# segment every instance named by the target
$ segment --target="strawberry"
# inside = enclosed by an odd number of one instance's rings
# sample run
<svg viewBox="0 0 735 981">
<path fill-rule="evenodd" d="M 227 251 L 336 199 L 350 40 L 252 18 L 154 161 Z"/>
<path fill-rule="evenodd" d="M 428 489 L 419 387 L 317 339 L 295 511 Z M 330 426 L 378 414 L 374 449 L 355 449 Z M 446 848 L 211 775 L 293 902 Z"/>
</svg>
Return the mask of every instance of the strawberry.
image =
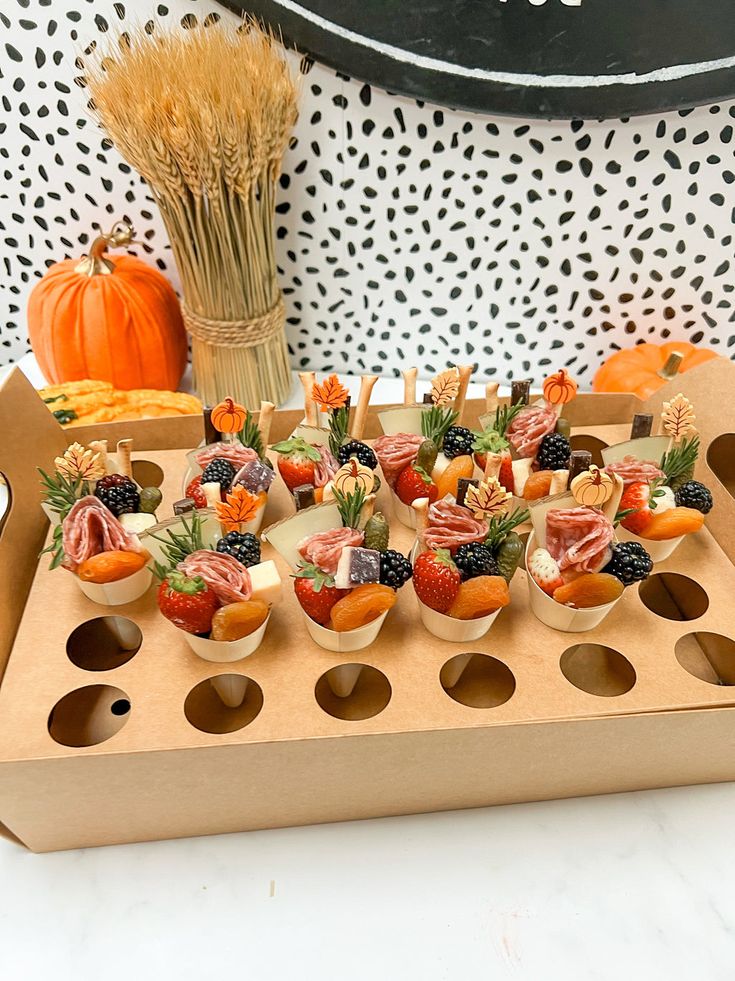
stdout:
<svg viewBox="0 0 735 981">
<path fill-rule="evenodd" d="M 564 582 L 558 564 L 547 550 L 542 548 L 536 548 L 529 557 L 527 565 L 527 571 L 542 590 L 549 595 L 553 594 L 556 589 L 564 585 Z"/>
<path fill-rule="evenodd" d="M 308 563 L 299 568 L 295 575 L 294 586 L 296 596 L 304 612 L 313 620 L 322 625 L 326 625 L 329 621 L 332 608 L 349 590 L 339 589 L 334 586 L 334 580 L 332 576 L 325 573 L 315 565 Z"/>
<path fill-rule="evenodd" d="M 435 552 L 427 551 L 420 553 L 414 564 L 413 575 L 414 590 L 420 601 L 430 608 L 445 614 L 452 605 L 457 596 L 461 582 L 461 575 L 448 550 L 440 549 Z"/>
<path fill-rule="evenodd" d="M 618 508 L 619 512 L 629 510 L 633 511 L 621 520 L 621 525 L 633 534 L 644 535 L 655 515 L 669 510 L 675 506 L 675 497 L 670 487 L 655 484 L 651 485 L 645 482 L 638 482 L 629 485 L 624 491 Z"/>
<path fill-rule="evenodd" d="M 511 461 L 511 456 L 508 441 L 495 430 L 485 430 L 484 432 L 477 434 L 473 443 L 474 459 L 477 467 L 484 472 L 488 453 L 500 453 L 502 458 L 498 480 L 505 490 L 513 493 L 514 488 Z"/>
<path fill-rule="evenodd" d="M 307 484 L 314 485 L 315 475 L 315 464 L 321 460 L 321 456 L 318 450 L 300 437 L 291 437 L 290 439 L 274 444 L 272 448 L 279 454 L 278 467 L 282 478 L 291 492 L 297 487 Z"/>
<path fill-rule="evenodd" d="M 182 630 L 194 634 L 207 634 L 211 631 L 212 618 L 219 605 L 216 595 L 201 577 L 188 578 L 181 573 L 171 570 L 159 587 L 157 597 L 159 608 L 164 616 Z"/>
<path fill-rule="evenodd" d="M 427 472 L 416 464 L 410 464 L 399 473 L 394 489 L 397 495 L 404 504 L 411 505 L 415 500 L 428 497 L 430 504 L 437 499 L 438 489 Z"/>
</svg>

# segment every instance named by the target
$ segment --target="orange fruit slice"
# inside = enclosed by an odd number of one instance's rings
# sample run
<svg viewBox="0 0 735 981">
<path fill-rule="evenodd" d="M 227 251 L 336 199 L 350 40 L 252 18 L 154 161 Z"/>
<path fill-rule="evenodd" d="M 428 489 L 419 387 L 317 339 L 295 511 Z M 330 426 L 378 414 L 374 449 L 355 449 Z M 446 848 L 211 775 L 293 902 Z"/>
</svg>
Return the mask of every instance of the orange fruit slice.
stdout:
<svg viewBox="0 0 735 981">
<path fill-rule="evenodd" d="M 218 609 L 215 613 L 212 620 L 211 639 L 219 641 L 234 641 L 247 636 L 256 631 L 265 621 L 268 615 L 269 607 L 267 603 L 256 599 L 232 603 Z"/>
<path fill-rule="evenodd" d="M 622 582 L 614 576 L 606 573 L 585 573 L 558 588 L 553 592 L 553 599 L 558 603 L 580 609 L 604 605 L 615 601 L 622 594 L 624 587 Z"/>
<path fill-rule="evenodd" d="M 461 583 L 457 595 L 448 612 L 449 616 L 464 620 L 473 619 L 488 615 L 509 604 L 510 596 L 507 581 L 501 576 L 479 576 Z"/>
<path fill-rule="evenodd" d="M 362 627 L 393 607 L 397 599 L 395 591 L 390 587 L 380 584 L 365 584 L 354 588 L 333 606 L 331 612 L 331 619 L 332 629 L 342 632 Z"/>
<path fill-rule="evenodd" d="M 654 541 L 660 541 L 667 540 L 698 531 L 704 523 L 704 514 L 695 509 L 683 507 L 675 507 L 658 514 L 654 513 L 651 521 L 639 534 L 642 538 Z"/>
<path fill-rule="evenodd" d="M 147 552 L 106 551 L 92 557 L 79 565 L 76 571 L 77 576 L 83 581 L 101 584 L 118 581 L 127 577 L 143 568 L 150 557 Z"/>
<path fill-rule="evenodd" d="M 458 481 L 463 478 L 472 478 L 474 471 L 474 461 L 471 455 L 464 455 L 453 458 L 435 482 L 438 490 L 437 501 L 449 494 L 456 498 L 458 490 Z"/>
<path fill-rule="evenodd" d="M 525 500 L 536 500 L 549 495 L 552 478 L 553 474 L 551 470 L 542 470 L 531 474 L 528 478 L 524 486 L 522 495 Z"/>
</svg>

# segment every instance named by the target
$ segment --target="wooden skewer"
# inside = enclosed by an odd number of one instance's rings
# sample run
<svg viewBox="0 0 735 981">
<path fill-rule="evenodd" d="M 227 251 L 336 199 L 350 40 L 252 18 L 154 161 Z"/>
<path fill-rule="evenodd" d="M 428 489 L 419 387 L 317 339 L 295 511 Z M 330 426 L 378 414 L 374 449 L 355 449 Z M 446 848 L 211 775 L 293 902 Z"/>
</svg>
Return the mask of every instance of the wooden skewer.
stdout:
<svg viewBox="0 0 735 981">
<path fill-rule="evenodd" d="M 261 401 L 258 423 L 259 430 L 264 449 L 268 449 L 269 439 L 275 407 L 274 403 L 267 401 Z"/>
<path fill-rule="evenodd" d="M 378 378 L 378 375 L 365 375 L 361 378 L 358 402 L 354 416 L 350 435 L 355 439 L 360 440 L 363 435 L 367 418 L 369 403 L 372 390 Z"/>
<path fill-rule="evenodd" d="M 418 370 L 415 366 L 403 371 L 404 387 L 404 405 L 411 405 L 416 403 L 416 383 Z"/>
<path fill-rule="evenodd" d="M 312 398 L 313 388 L 316 382 L 316 373 L 312 371 L 310 372 L 299 372 L 299 376 L 304 392 L 304 400 L 305 420 L 307 425 L 317 426 L 317 408 L 315 403 Z"/>
<path fill-rule="evenodd" d="M 132 479 L 132 467 L 131 458 L 133 443 L 133 438 L 123 439 L 117 442 L 117 458 L 118 472 L 122 475 Z"/>
<path fill-rule="evenodd" d="M 499 382 L 488 382 L 485 387 L 485 396 L 486 412 L 492 412 L 496 410 L 498 405 L 498 398 Z"/>
<path fill-rule="evenodd" d="M 461 424 L 463 415 L 470 378 L 474 370 L 474 365 L 458 366 L 459 384 L 459 388 L 457 396 L 454 402 L 454 410 L 458 413 L 457 420 L 457 424 Z"/>
</svg>

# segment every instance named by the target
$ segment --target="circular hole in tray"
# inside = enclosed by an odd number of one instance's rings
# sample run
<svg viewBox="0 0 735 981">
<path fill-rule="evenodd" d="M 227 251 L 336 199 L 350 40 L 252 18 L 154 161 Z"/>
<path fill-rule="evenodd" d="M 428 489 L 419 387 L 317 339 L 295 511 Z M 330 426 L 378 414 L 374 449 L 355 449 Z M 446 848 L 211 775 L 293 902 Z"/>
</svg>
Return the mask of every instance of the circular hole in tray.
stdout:
<svg viewBox="0 0 735 981">
<path fill-rule="evenodd" d="M 675 645 L 675 655 L 680 665 L 693 676 L 712 685 L 735 686 L 735 640 L 713 632 L 691 632 L 678 639 Z"/>
<path fill-rule="evenodd" d="M 201 731 L 216 734 L 222 734 L 237 731 L 252 723 L 261 711 L 263 704 L 263 693 L 261 687 L 254 681 L 241 675 L 222 674 L 214 677 L 228 679 L 247 680 L 244 699 L 241 704 L 234 708 L 225 704 L 209 678 L 199 683 L 189 693 L 184 704 L 184 713 L 190 724 Z"/>
<path fill-rule="evenodd" d="M 710 444 L 707 451 L 707 462 L 713 472 L 727 490 L 731 496 L 735 498 L 735 434 L 731 433 L 718 435 Z"/>
<path fill-rule="evenodd" d="M 132 472 L 133 478 L 140 487 L 160 487 L 164 480 L 164 474 L 162 468 L 156 463 L 146 460 L 137 460 L 132 462 Z"/>
<path fill-rule="evenodd" d="M 321 676 L 315 685 L 315 697 L 322 710 L 333 717 L 347 721 L 357 721 L 374 717 L 384 710 L 390 701 L 392 690 L 387 677 L 375 667 L 363 664 L 344 664 L 332 668 Z M 352 668 L 360 668 L 359 674 L 356 681 L 349 676 Z M 351 689 L 349 695 L 341 696 L 334 692 Z"/>
<path fill-rule="evenodd" d="M 590 452 L 592 456 L 591 463 L 599 467 L 603 467 L 602 450 L 606 448 L 608 444 L 596 436 L 581 433 L 570 436 L 570 443 L 572 451 L 577 450 L 586 450 Z"/>
<path fill-rule="evenodd" d="M 578 689 L 597 696 L 612 697 L 621 695 L 632 689 L 636 680 L 636 673 L 631 663 L 618 650 L 598 644 L 587 643 L 574 645 L 563 652 L 560 659 L 560 668 L 566 679 Z"/>
<path fill-rule="evenodd" d="M 120 616 L 103 616 L 86 621 L 75 628 L 69 636 L 66 646 L 67 655 L 70 661 L 78 667 L 88 671 L 105 671 L 117 668 L 131 660 L 141 647 L 143 638 L 139 626 L 128 618 Z"/>
<path fill-rule="evenodd" d="M 82 747 L 96 745 L 108 740 L 124 726 L 130 715 L 130 702 L 127 695 L 121 689 L 108 685 L 91 685 L 72 691 L 59 700 L 50 713 L 47 727 L 51 736 L 58 744 L 74 747 Z"/>
<path fill-rule="evenodd" d="M 468 652 L 451 657 L 443 666 L 440 672 L 440 682 L 446 693 L 454 700 L 466 706 L 474 708 L 494 708 L 507 702 L 513 696 L 516 686 L 515 676 L 505 663 L 494 657 L 483 653 Z M 460 677 L 452 684 L 458 673 Z"/>
<path fill-rule="evenodd" d="M 639 595 L 645 606 L 654 613 L 669 620 L 688 621 L 701 617 L 708 609 L 709 599 L 704 589 L 694 580 L 684 575 L 671 572 L 654 573 L 639 586 Z"/>
</svg>

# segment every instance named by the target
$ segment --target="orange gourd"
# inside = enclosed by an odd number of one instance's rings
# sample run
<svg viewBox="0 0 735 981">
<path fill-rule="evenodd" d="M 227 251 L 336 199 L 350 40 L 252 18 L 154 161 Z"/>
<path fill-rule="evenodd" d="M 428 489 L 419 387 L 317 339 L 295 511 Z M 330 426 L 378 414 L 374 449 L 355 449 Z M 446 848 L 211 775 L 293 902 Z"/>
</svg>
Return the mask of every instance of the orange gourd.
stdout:
<svg viewBox="0 0 735 981">
<path fill-rule="evenodd" d="M 615 353 L 599 369 L 593 381 L 593 392 L 631 392 L 643 400 L 647 399 L 679 372 L 684 372 L 719 356 L 708 348 L 698 348 L 687 342 L 669 342 L 662 345 L 644 343 Z"/>
<path fill-rule="evenodd" d="M 129 245 L 135 233 L 130 225 L 119 221 L 108 235 L 99 235 L 94 241 L 88 256 L 81 260 L 64 260 L 50 267 L 31 293 L 27 313 L 29 336 L 39 366 L 49 382 L 58 383 L 90 378 L 109 382 L 118 390 L 145 389 L 176 390 L 180 381 L 187 361 L 187 340 L 178 300 L 171 285 L 160 272 L 134 256 L 122 255 L 111 259 L 104 254 L 108 248 Z"/>
<path fill-rule="evenodd" d="M 247 416 L 247 412 L 244 407 L 235 402 L 230 398 L 226 398 L 212 409 L 211 414 L 211 421 L 213 426 L 221 433 L 238 433 L 243 429 Z"/>
</svg>

